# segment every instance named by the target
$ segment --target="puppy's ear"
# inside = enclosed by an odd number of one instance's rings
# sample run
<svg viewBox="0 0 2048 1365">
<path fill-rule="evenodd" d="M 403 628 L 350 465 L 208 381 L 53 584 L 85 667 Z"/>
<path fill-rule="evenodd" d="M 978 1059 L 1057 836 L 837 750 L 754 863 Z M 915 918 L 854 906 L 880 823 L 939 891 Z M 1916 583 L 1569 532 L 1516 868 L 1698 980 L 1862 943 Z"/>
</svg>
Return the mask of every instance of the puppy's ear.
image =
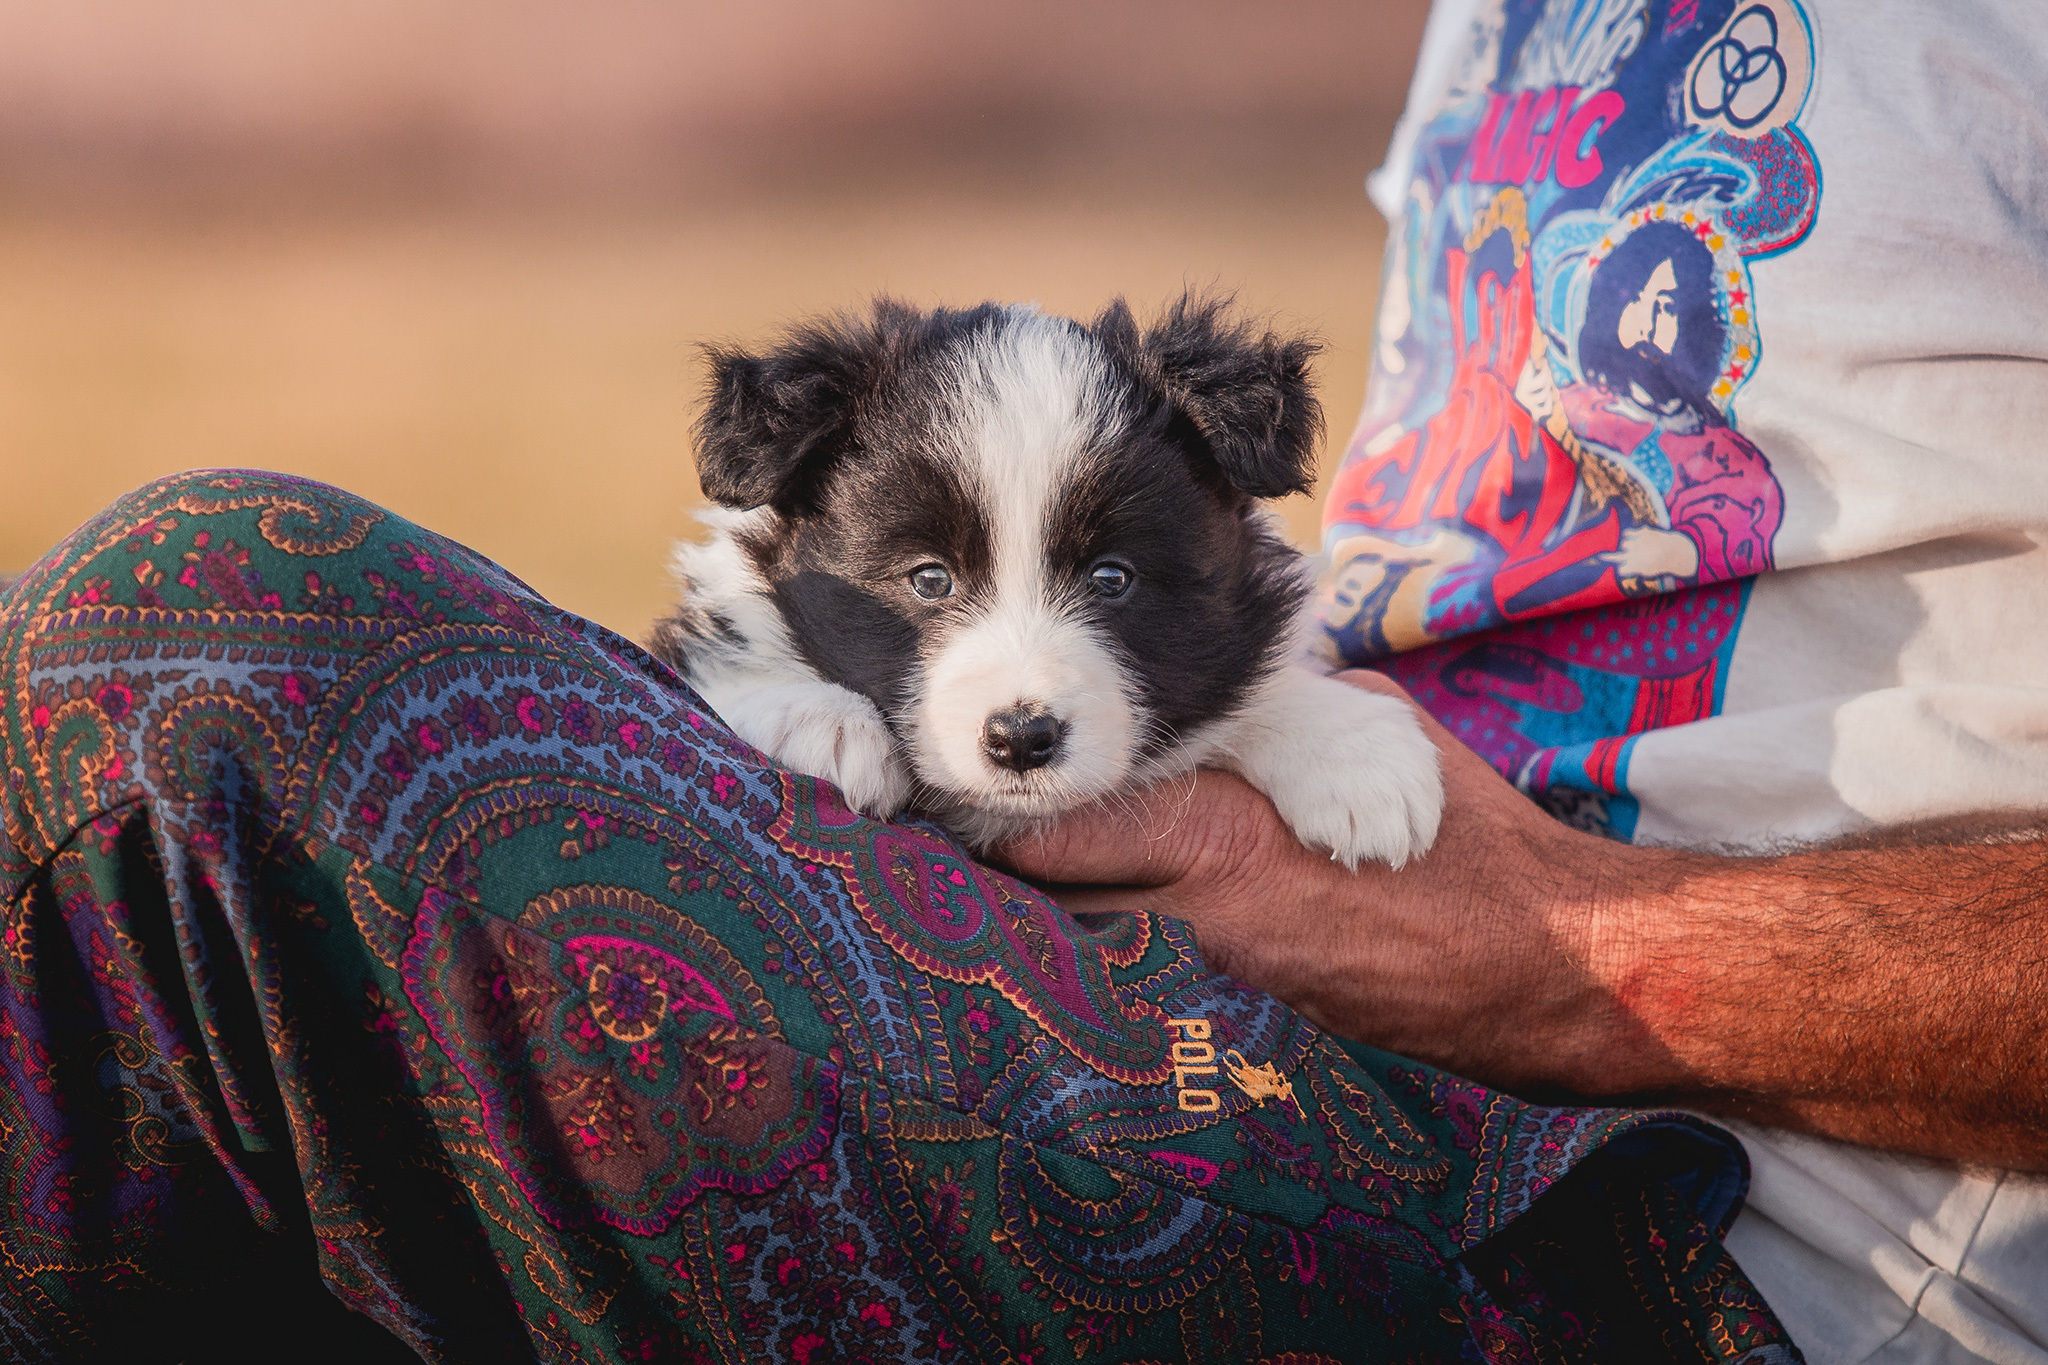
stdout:
<svg viewBox="0 0 2048 1365">
<path fill-rule="evenodd" d="M 1230 315 L 1230 299 L 1186 294 L 1141 337 L 1125 302 L 1116 299 L 1091 327 L 1103 344 L 1159 387 L 1198 433 L 1227 482 L 1253 497 L 1272 498 L 1310 490 L 1314 480 L 1313 453 L 1324 424 L 1307 367 L 1321 346 L 1309 337 L 1286 337 Z"/>
<path fill-rule="evenodd" d="M 868 319 L 833 318 L 793 328 L 774 348 L 757 355 L 737 347 L 714 345 L 703 348 L 709 371 L 704 408 L 695 429 L 700 483 L 707 498 L 739 510 L 771 505 L 785 508 L 806 505 L 822 476 L 850 445 L 857 406 L 878 384 L 894 345 L 917 320 L 916 310 L 883 298 Z"/>
</svg>

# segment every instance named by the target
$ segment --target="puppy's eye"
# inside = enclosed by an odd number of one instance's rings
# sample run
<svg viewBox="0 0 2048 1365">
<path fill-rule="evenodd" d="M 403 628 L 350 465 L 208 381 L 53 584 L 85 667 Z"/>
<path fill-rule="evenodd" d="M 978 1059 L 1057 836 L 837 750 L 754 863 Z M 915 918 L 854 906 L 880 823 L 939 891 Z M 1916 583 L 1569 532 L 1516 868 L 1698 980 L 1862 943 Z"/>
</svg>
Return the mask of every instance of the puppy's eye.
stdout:
<svg viewBox="0 0 2048 1365">
<path fill-rule="evenodd" d="M 914 569 L 909 576 L 909 583 L 914 593 L 921 598 L 928 600 L 940 600 L 954 593 L 954 582 L 950 573 L 942 566 L 935 564 L 927 564 Z"/>
<path fill-rule="evenodd" d="M 1105 562 L 1092 569 L 1089 576 L 1090 585 L 1097 596 L 1107 599 L 1121 598 L 1128 591 L 1134 581 L 1134 574 L 1130 569 L 1120 564 Z"/>
</svg>

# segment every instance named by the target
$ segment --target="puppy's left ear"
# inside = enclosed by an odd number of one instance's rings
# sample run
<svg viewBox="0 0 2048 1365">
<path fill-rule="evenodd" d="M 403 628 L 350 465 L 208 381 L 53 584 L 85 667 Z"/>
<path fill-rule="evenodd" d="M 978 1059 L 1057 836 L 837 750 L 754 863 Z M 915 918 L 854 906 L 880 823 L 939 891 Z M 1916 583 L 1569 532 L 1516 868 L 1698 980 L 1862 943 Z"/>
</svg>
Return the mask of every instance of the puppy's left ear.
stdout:
<svg viewBox="0 0 2048 1365">
<path fill-rule="evenodd" d="M 1322 346 L 1308 337 L 1282 335 L 1231 315 L 1229 299 L 1188 294 L 1141 336 L 1125 302 L 1116 299 L 1091 327 L 1101 341 L 1159 387 L 1199 434 L 1227 482 L 1252 497 L 1275 498 L 1310 490 L 1314 482 L 1314 449 L 1324 427 L 1308 365 Z"/>
</svg>

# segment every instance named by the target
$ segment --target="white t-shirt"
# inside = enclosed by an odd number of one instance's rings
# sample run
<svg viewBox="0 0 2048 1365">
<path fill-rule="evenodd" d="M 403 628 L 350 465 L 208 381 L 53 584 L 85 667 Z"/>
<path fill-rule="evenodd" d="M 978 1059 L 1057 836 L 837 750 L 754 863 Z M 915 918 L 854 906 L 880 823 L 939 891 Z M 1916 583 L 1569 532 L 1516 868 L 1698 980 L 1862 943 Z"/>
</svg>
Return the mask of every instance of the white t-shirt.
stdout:
<svg viewBox="0 0 2048 1365">
<path fill-rule="evenodd" d="M 1403 120 L 1370 192 L 1391 221 L 1373 384 L 1326 510 L 1328 648 L 1386 669 L 1471 745 L 1562 818 L 1627 839 L 1759 848 L 1917 819 L 1990 810 L 2048 810 L 2048 3 L 2018 0 L 1437 0 Z M 1730 1244 L 1814 1362 L 2021 1360 L 2048 1365 L 2048 1182 L 1969 1172 L 1744 1126 L 1756 1180 Z"/>
</svg>

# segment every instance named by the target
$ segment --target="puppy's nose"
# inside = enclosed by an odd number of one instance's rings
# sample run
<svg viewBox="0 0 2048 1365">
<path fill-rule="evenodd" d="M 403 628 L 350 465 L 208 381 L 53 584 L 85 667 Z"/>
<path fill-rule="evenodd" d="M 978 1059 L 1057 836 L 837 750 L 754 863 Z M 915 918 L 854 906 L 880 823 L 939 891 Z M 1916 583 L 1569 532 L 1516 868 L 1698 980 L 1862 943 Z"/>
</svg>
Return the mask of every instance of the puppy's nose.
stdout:
<svg viewBox="0 0 2048 1365">
<path fill-rule="evenodd" d="M 982 739 L 983 752 L 995 763 L 1021 773 L 1047 764 L 1056 757 L 1062 742 L 1065 728 L 1057 718 L 1048 713 L 1012 708 L 990 714 L 985 724 Z"/>
</svg>

